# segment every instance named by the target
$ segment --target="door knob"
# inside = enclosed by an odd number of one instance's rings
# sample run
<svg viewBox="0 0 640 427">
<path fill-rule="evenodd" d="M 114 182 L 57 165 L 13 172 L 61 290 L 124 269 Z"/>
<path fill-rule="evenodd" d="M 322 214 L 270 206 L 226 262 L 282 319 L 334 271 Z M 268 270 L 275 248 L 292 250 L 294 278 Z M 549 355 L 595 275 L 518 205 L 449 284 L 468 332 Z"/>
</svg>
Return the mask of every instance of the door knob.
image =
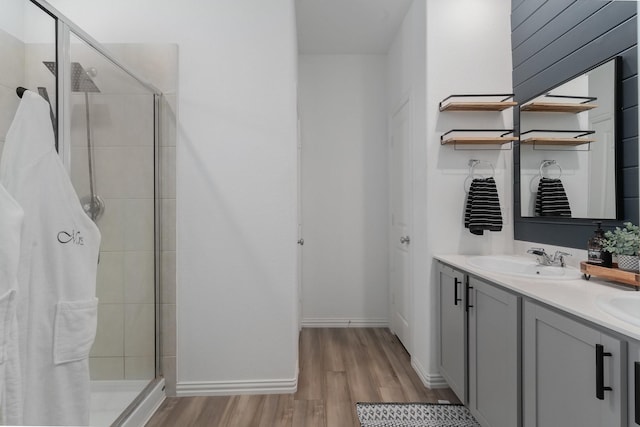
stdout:
<svg viewBox="0 0 640 427">
<path fill-rule="evenodd" d="M 304 239 L 302 238 L 300 239 L 299 239 L 297 243 L 302 246 L 303 244 L 304 246 Z"/>
<path fill-rule="evenodd" d="M 404 236 L 400 237 L 400 243 L 404 244 L 408 244 L 410 243 L 410 239 L 409 236 Z"/>
</svg>

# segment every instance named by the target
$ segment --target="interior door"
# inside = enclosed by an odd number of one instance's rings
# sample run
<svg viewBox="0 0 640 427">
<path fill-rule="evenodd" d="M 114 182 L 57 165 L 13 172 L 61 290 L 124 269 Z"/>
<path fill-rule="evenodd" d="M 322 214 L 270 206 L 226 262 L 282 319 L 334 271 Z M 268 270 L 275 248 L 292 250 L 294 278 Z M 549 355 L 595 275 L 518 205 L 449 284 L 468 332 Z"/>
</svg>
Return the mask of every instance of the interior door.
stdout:
<svg viewBox="0 0 640 427">
<path fill-rule="evenodd" d="M 297 273 L 298 295 L 298 328 L 300 332 L 302 328 L 302 299 L 303 293 L 302 284 L 303 255 L 302 250 L 304 243 L 302 221 L 302 187 L 301 179 L 302 157 L 301 153 L 302 147 L 301 122 L 298 117 L 297 124 L 297 222 L 298 220 L 297 235 L 298 239 L 297 244 Z"/>
<path fill-rule="evenodd" d="M 411 294 L 409 269 L 410 265 L 410 228 L 409 224 L 410 202 L 409 192 L 410 160 L 409 152 L 410 140 L 409 102 L 405 102 L 394 114 L 391 121 L 390 164 L 390 274 L 390 298 L 391 328 L 409 352 L 411 351 Z"/>
</svg>

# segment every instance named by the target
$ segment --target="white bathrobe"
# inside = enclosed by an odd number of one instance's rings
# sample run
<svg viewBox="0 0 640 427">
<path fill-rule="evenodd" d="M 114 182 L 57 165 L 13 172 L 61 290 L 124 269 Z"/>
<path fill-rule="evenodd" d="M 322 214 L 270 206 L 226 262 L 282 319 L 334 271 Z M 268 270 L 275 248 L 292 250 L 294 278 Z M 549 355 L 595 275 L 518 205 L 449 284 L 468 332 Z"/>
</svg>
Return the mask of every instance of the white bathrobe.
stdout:
<svg viewBox="0 0 640 427">
<path fill-rule="evenodd" d="M 24 214 L 22 209 L 1 184 L 0 187 L 0 329 L 0 425 L 18 425 L 22 423 L 22 405 L 20 361 L 18 350 L 18 345 L 16 309 L 16 294 L 21 230 Z"/>
<path fill-rule="evenodd" d="M 6 138 L 3 154 L 0 160 L 0 181 L 24 210 L 18 277 L 18 320 L 19 348 L 22 364 L 23 422 L 28 425 L 89 425 L 90 393 L 88 356 L 95 337 L 97 322 L 97 300 L 95 292 L 100 231 L 83 210 L 67 173 L 54 147 L 54 137 L 50 119 L 48 102 L 32 91 L 25 91 Z"/>
</svg>

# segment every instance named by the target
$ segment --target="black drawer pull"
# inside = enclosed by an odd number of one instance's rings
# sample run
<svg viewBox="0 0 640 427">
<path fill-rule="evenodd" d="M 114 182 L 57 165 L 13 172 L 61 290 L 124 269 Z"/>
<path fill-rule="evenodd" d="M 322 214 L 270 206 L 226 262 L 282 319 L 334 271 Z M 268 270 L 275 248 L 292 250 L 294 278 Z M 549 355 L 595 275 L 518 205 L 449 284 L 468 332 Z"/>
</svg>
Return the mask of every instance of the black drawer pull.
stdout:
<svg viewBox="0 0 640 427">
<path fill-rule="evenodd" d="M 462 299 L 458 297 L 458 287 L 461 283 L 458 278 L 454 278 L 454 305 L 458 306 L 458 302 L 461 302 L 462 300 Z"/>
<path fill-rule="evenodd" d="M 634 362 L 634 398 L 635 402 L 634 407 L 635 412 L 634 419 L 636 424 L 640 426 L 640 362 Z"/>
<path fill-rule="evenodd" d="M 605 356 L 609 357 L 613 354 L 604 351 L 604 346 L 600 344 L 596 344 L 596 397 L 600 400 L 604 400 L 604 392 L 613 390 L 611 387 L 604 386 L 604 358 Z"/>
</svg>

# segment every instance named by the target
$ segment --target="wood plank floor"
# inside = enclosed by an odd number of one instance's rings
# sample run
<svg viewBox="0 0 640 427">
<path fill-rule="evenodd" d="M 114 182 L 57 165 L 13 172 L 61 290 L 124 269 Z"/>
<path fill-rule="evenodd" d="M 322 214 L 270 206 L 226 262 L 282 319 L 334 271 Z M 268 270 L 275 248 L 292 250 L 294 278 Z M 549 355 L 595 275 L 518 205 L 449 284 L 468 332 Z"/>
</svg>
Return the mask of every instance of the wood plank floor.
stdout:
<svg viewBox="0 0 640 427">
<path fill-rule="evenodd" d="M 236 396 L 167 398 L 149 422 L 146 427 L 175 426 L 294 427 L 359 427 L 355 408 L 355 402 L 436 402 L 440 399 L 459 402 L 450 389 L 428 389 L 424 387 L 411 366 L 409 356 L 400 342 L 388 329 L 376 328 L 350 328 L 330 329 L 315 328 L 302 330 L 300 337 L 300 372 L 296 394 L 272 395 L 242 395 Z"/>
</svg>

